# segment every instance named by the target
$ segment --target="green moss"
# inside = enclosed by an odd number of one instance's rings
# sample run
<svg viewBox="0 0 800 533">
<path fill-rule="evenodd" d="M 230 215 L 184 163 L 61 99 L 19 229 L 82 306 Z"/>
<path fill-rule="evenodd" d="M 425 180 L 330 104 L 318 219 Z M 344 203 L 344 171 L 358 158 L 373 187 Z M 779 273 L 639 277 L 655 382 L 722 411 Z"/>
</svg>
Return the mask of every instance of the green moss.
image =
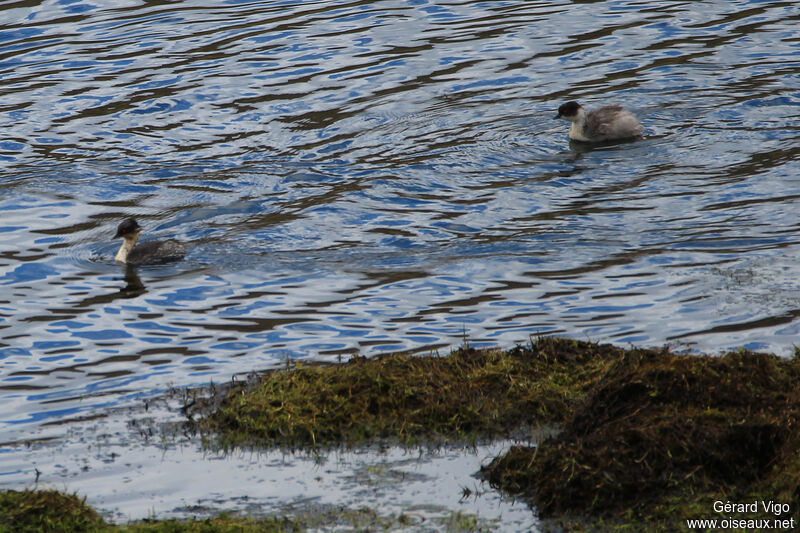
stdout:
<svg viewBox="0 0 800 533">
<path fill-rule="evenodd" d="M 351 509 L 346 507 L 318 505 L 311 504 L 304 508 L 287 510 L 288 517 L 265 517 L 255 518 L 226 515 L 200 520 L 144 520 L 122 525 L 108 524 L 79 497 L 49 490 L 27 491 L 0 491 L 0 533 L 204 533 L 290 533 L 306 531 L 333 530 L 347 532 L 406 530 L 416 522 L 405 514 L 382 514 L 370 508 Z M 493 525 L 472 515 L 458 512 L 451 512 L 435 519 L 449 531 L 466 533 L 489 530 Z"/>
<path fill-rule="evenodd" d="M 222 516 L 205 520 L 189 520 L 141 521 L 119 526 L 106 523 L 95 510 L 85 504 L 85 500 L 76 496 L 52 490 L 19 491 L 8 490 L 0 492 L 0 533 L 168 533 L 252 533 L 260 532 L 273 533 L 292 532 L 304 530 L 295 521 L 282 518 L 270 518 L 256 519 Z"/>
<path fill-rule="evenodd" d="M 34 491 L 0 491 L 0 533 L 37 533 L 41 532 L 78 533 L 101 531 L 105 524 L 101 517 L 85 504 L 84 500 L 74 495 L 68 495 L 52 490 Z"/>
<path fill-rule="evenodd" d="M 572 402 L 583 395 L 589 387 L 623 351 L 614 347 L 593 345 L 590 351 L 573 341 L 540 339 L 530 347 L 506 351 L 462 349 L 443 357 L 418 357 L 407 355 L 389 355 L 370 359 L 356 358 L 343 365 L 298 365 L 295 369 L 267 372 L 257 382 L 233 386 L 215 411 L 193 424 L 195 428 L 218 436 L 219 445 L 302 446 L 354 444 L 367 440 L 390 438 L 409 444 L 447 439 L 468 440 L 506 435 L 527 425 L 562 421 Z"/>
</svg>

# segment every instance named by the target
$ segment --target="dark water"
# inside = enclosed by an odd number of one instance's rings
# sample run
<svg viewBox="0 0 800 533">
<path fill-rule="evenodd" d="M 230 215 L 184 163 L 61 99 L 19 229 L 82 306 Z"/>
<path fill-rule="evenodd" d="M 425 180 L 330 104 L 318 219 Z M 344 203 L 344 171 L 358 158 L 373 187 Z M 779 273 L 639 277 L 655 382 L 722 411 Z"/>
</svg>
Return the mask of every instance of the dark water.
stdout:
<svg viewBox="0 0 800 533">
<path fill-rule="evenodd" d="M 639 346 L 671 343 L 709 353 L 740 346 L 789 354 L 800 330 L 800 276 L 797 215 L 800 196 L 800 9 L 795 2 L 594 2 L 262 1 L 226 3 L 64 0 L 0 3 L 0 426 L 5 442 L 62 435 L 67 421 L 94 417 L 106 407 L 125 405 L 173 386 L 196 384 L 281 365 L 287 357 L 334 361 L 353 353 L 448 350 L 459 344 L 511 346 L 543 332 Z M 558 105 L 571 98 L 591 106 L 622 102 L 642 117 L 647 136 L 643 141 L 589 149 L 567 142 L 567 123 L 552 120 Z M 148 237 L 175 237 L 191 245 L 185 262 L 129 271 L 113 262 L 115 225 L 135 214 Z M 32 467 L 4 466 L 0 458 L 0 484 L 19 486 L 30 479 Z"/>
</svg>

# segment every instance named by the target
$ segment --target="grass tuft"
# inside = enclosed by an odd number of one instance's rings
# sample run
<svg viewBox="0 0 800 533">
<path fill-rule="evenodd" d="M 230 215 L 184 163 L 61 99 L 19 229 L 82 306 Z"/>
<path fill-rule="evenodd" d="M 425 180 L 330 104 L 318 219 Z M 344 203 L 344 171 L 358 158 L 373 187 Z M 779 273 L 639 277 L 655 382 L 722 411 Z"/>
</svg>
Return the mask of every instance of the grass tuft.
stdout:
<svg viewBox="0 0 800 533">
<path fill-rule="evenodd" d="M 522 427 L 563 421 L 571 409 L 570 404 L 583 395 L 593 383 L 623 351 L 614 347 L 593 345 L 597 350 L 580 350 L 571 342 L 544 338 L 531 345 L 506 351 L 463 348 L 443 357 L 421 357 L 394 354 L 368 359 L 358 357 L 342 365 L 298 365 L 292 369 L 267 372 L 255 383 L 233 384 L 215 411 L 191 424 L 206 434 L 217 434 L 219 446 L 271 446 L 304 447 L 350 445 L 382 439 L 393 439 L 403 444 L 437 443 L 445 439 L 465 441 L 509 435 Z"/>
<path fill-rule="evenodd" d="M 100 531 L 106 524 L 97 513 L 85 504 L 84 499 L 52 490 L 26 491 L 0 491 L 0 533 L 16 532 L 21 533 L 79 533 Z"/>
</svg>

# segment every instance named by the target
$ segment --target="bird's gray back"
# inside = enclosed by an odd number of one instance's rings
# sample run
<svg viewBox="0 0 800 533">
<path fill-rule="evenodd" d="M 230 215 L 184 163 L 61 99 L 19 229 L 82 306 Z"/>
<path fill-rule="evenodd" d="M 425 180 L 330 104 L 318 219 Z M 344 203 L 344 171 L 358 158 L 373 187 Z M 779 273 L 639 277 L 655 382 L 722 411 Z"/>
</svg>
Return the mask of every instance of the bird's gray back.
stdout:
<svg viewBox="0 0 800 533">
<path fill-rule="evenodd" d="M 186 247 L 179 242 L 172 240 L 165 241 L 151 241 L 139 243 L 131 252 L 128 257 L 127 262 L 131 264 L 155 264 L 173 261 L 181 259 L 186 254 Z"/>
<path fill-rule="evenodd" d="M 591 138 L 595 138 L 599 140 L 626 137 L 637 137 L 642 135 L 642 128 L 637 118 L 631 113 L 619 105 L 610 105 L 593 110 L 587 113 L 585 125 L 585 132 Z"/>
</svg>

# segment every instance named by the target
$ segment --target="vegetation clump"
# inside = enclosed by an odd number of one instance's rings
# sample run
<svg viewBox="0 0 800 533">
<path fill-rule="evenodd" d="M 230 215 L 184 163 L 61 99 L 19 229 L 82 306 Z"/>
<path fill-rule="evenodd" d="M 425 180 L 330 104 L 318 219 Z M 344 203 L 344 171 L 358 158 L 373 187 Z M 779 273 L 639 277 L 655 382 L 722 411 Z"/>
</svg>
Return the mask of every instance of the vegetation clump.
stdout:
<svg viewBox="0 0 800 533">
<path fill-rule="evenodd" d="M 289 447 L 348 444 L 352 445 L 369 440 L 392 438 L 404 444 L 429 443 L 447 439 L 462 441 L 509 435 L 527 426 L 564 421 L 572 405 L 624 350 L 610 346 L 590 345 L 569 340 L 542 338 L 528 346 L 507 350 L 478 350 L 466 347 L 443 357 L 435 356 L 423 357 L 395 354 L 368 359 L 357 357 L 342 365 L 299 365 L 295 368 L 268 372 L 254 382 L 233 385 L 213 412 L 193 423 L 195 428 L 216 434 L 222 446 L 256 445 Z"/>
<path fill-rule="evenodd" d="M 93 509 L 86 504 L 84 499 L 72 494 L 67 494 L 53 490 L 2 490 L 0 494 L 0 533 L 257 533 L 282 533 L 295 532 L 305 530 L 296 522 L 286 518 L 276 518 L 268 517 L 257 519 L 227 516 L 221 516 L 200 520 L 148 520 L 122 525 L 109 524 Z"/>
<path fill-rule="evenodd" d="M 795 517 L 800 505 L 800 361 L 740 350 L 718 357 L 673 354 L 669 350 L 629 349 L 559 338 L 539 338 L 529 346 L 505 351 L 463 348 L 443 357 L 389 355 L 372 359 L 356 358 L 347 364 L 305 366 L 264 374 L 257 381 L 230 387 L 214 412 L 194 423 L 195 427 L 218 434 L 222 445 L 310 446 L 348 444 L 392 438 L 406 444 L 509 436 L 536 425 L 555 424 L 562 430 L 532 447 L 516 446 L 483 469 L 483 475 L 499 488 L 528 499 L 543 517 L 582 516 L 661 531 L 675 530 L 677 517 L 715 517 L 713 501 L 772 501 L 789 505 Z"/>
<path fill-rule="evenodd" d="M 105 523 L 97 513 L 85 504 L 83 499 L 52 490 L 26 491 L 0 491 L 0 533 L 12 532 L 27 533 L 41 532 L 80 533 L 99 530 Z"/>
<path fill-rule="evenodd" d="M 656 530 L 683 530 L 680 518 L 731 518 L 735 513 L 717 514 L 712 507 L 714 501 L 747 502 L 759 501 L 789 504 L 793 517 L 798 517 L 800 503 L 800 359 L 786 360 L 774 356 L 741 350 L 719 357 L 674 355 L 665 350 L 629 350 L 594 385 L 574 409 L 562 432 L 533 448 L 516 446 L 482 471 L 491 482 L 536 504 L 541 516 L 568 516 L 577 514 L 650 524 Z"/>
<path fill-rule="evenodd" d="M 118 525 L 105 522 L 96 511 L 86 505 L 84 499 L 52 490 L 0 490 L 0 533 L 297 533 L 305 531 L 338 531 L 342 532 L 385 531 L 406 531 L 420 521 L 412 514 L 384 514 L 366 507 L 354 509 L 340 506 L 313 504 L 296 509 L 287 509 L 287 516 L 263 516 L 257 518 L 225 514 L 203 519 L 162 520 L 150 519 Z M 473 515 L 459 512 L 451 512 L 431 519 L 431 526 L 435 528 L 439 526 L 454 533 L 471 533 L 491 530 L 494 524 Z"/>
</svg>

